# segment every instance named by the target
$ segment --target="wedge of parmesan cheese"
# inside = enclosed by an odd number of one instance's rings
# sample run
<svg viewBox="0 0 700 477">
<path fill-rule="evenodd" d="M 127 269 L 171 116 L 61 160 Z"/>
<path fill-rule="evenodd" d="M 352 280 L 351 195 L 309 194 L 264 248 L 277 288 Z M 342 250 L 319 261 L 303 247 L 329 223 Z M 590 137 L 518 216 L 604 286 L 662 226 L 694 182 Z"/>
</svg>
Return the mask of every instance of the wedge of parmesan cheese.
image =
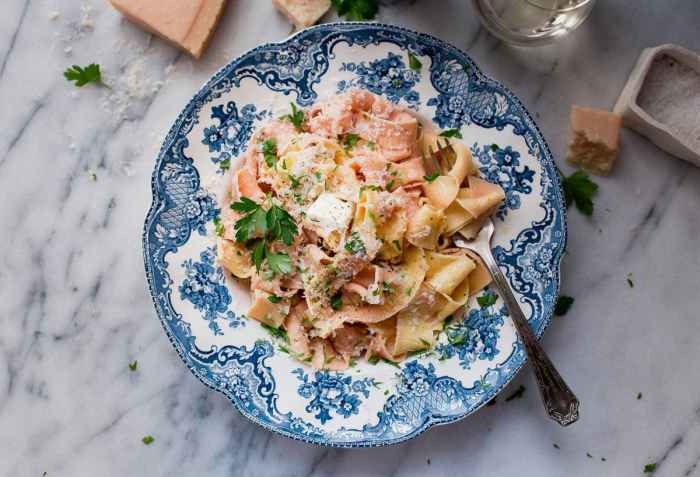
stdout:
<svg viewBox="0 0 700 477">
<path fill-rule="evenodd" d="M 114 7 L 130 20 L 147 30 L 171 42 L 196 58 L 201 57 L 220 17 L 227 0 L 109 0 Z"/>
<path fill-rule="evenodd" d="M 595 174 L 606 175 L 611 171 L 618 153 L 621 118 L 618 114 L 602 110 L 573 106 L 571 113 L 571 134 L 567 158 L 570 163 L 581 167 Z"/>
<path fill-rule="evenodd" d="M 271 0 L 275 7 L 282 13 L 298 28 L 303 28 L 308 27 L 316 23 L 329 9 L 331 5 L 331 0 Z"/>
</svg>

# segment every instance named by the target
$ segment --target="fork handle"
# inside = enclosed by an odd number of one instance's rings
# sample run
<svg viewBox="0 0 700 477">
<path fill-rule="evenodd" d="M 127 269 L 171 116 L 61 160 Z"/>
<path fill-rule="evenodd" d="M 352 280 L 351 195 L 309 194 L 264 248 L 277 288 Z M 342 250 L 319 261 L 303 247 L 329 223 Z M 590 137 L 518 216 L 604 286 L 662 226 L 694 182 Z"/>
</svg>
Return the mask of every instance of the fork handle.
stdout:
<svg viewBox="0 0 700 477">
<path fill-rule="evenodd" d="M 557 371 L 533 333 L 504 275 L 503 275 L 488 246 L 483 250 L 479 250 L 479 254 L 487 266 L 522 340 L 528 357 L 534 370 L 540 395 L 548 415 L 562 426 L 567 426 L 577 421 L 579 416 L 579 401 Z"/>
</svg>

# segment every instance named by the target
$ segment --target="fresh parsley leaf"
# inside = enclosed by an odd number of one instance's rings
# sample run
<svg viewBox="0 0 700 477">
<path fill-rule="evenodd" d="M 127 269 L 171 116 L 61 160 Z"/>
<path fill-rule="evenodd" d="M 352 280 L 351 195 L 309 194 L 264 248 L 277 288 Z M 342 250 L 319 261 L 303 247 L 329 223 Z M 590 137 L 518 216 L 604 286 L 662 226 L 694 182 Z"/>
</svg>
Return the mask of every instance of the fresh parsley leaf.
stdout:
<svg viewBox="0 0 700 477">
<path fill-rule="evenodd" d="M 343 305 L 341 293 L 336 293 L 331 299 L 330 304 L 332 309 L 337 311 L 341 309 Z"/>
<path fill-rule="evenodd" d="M 645 464 L 643 471 L 645 473 L 652 473 L 656 471 L 657 465 L 656 463 Z"/>
<path fill-rule="evenodd" d="M 134 361 L 128 364 L 129 370 L 132 371 L 136 371 L 138 366 L 138 362 L 139 361 L 135 360 Z"/>
<path fill-rule="evenodd" d="M 555 315 L 560 316 L 565 315 L 573 304 L 575 300 L 573 297 L 563 295 L 558 298 L 556 303 L 554 311 Z"/>
<path fill-rule="evenodd" d="M 449 129 L 442 131 L 439 135 L 439 136 L 447 138 L 455 138 L 462 139 L 463 137 L 460 130 L 458 129 Z"/>
<path fill-rule="evenodd" d="M 422 64 L 415 55 L 410 52 L 408 54 L 409 64 L 409 68 L 414 71 L 419 73 L 422 67 Z"/>
<path fill-rule="evenodd" d="M 437 179 L 440 175 L 441 174 L 437 172 L 432 174 L 423 176 L 423 177 L 427 182 L 431 183 Z"/>
<path fill-rule="evenodd" d="M 215 218 L 214 216 L 213 222 L 215 227 L 215 231 L 216 235 L 220 237 L 224 235 L 224 227 L 222 222 L 221 221 L 220 217 L 216 216 Z"/>
<path fill-rule="evenodd" d="M 388 191 L 391 191 L 392 187 L 393 188 L 395 181 L 392 179 L 386 183 L 385 189 Z"/>
<path fill-rule="evenodd" d="M 273 167 L 276 161 L 277 157 L 277 149 L 276 144 L 274 139 L 270 138 L 263 142 L 262 149 L 264 160 L 268 167 Z"/>
<path fill-rule="evenodd" d="M 514 399 L 518 399 L 522 397 L 526 389 L 523 385 L 520 385 L 512 394 L 505 399 L 506 402 L 512 401 Z"/>
<path fill-rule="evenodd" d="M 322 173 L 320 171 L 316 171 L 315 170 L 314 175 L 319 183 L 322 179 Z"/>
<path fill-rule="evenodd" d="M 260 207 L 257 203 L 250 199 L 246 197 L 241 197 L 241 200 L 230 205 L 230 207 L 235 211 L 242 213 L 248 213 L 254 211 Z"/>
<path fill-rule="evenodd" d="M 148 436 L 144 436 L 142 439 L 143 444 L 148 445 L 149 445 L 155 441 L 154 437 L 150 435 L 146 435 Z"/>
<path fill-rule="evenodd" d="M 273 337 L 282 339 L 286 341 L 288 341 L 288 337 L 287 332 L 282 329 L 276 328 L 264 323 L 261 323 L 262 327 Z"/>
<path fill-rule="evenodd" d="M 74 81 L 76 87 L 81 87 L 89 83 L 95 83 L 100 85 L 107 86 L 102 81 L 100 66 L 97 64 L 93 63 L 83 68 L 78 65 L 74 65 L 64 71 L 64 76 L 69 82 Z"/>
<path fill-rule="evenodd" d="M 267 255 L 267 248 L 265 239 L 260 239 L 256 241 L 253 251 L 252 260 L 258 273 L 259 273 L 263 262 Z"/>
<path fill-rule="evenodd" d="M 370 20 L 374 18 L 378 12 L 379 6 L 378 0 L 332 0 L 332 6 L 336 9 L 339 16 L 343 16 L 350 21 L 355 21 Z"/>
<path fill-rule="evenodd" d="M 285 253 L 277 253 L 269 254 L 268 252 L 267 259 L 267 263 L 272 271 L 278 274 L 286 274 L 291 273 L 293 268 L 291 260 L 289 256 Z"/>
<path fill-rule="evenodd" d="M 358 233 L 356 232 L 352 232 L 349 238 L 346 242 L 344 246 L 345 250 L 355 255 L 366 252 L 365 246 Z"/>
<path fill-rule="evenodd" d="M 486 308 L 495 304 L 497 300 L 497 296 L 493 294 L 488 294 L 477 297 L 477 302 L 481 308 Z"/>
<path fill-rule="evenodd" d="M 292 113 L 285 116 L 295 127 L 298 131 L 302 131 L 302 128 L 304 120 L 304 114 L 303 110 L 298 109 L 295 103 L 290 103 L 292 109 Z"/>
<path fill-rule="evenodd" d="M 266 213 L 264 209 L 253 202 L 256 208 L 237 221 L 234 226 L 236 242 L 243 243 L 255 236 L 264 236 L 267 231 Z M 235 208 L 242 202 L 237 202 L 231 206 L 234 210 L 238 210 Z"/>
<path fill-rule="evenodd" d="M 568 177 L 563 178 L 563 186 L 565 195 L 565 199 L 567 207 L 574 203 L 579 211 L 585 215 L 590 216 L 593 212 L 593 206 L 592 197 L 598 189 L 598 185 L 590 180 L 589 176 L 584 170 L 578 170 Z"/>
<path fill-rule="evenodd" d="M 219 168 L 223 170 L 228 170 L 230 167 L 230 159 L 224 159 L 226 160 L 222 160 L 219 164 Z"/>
<path fill-rule="evenodd" d="M 376 365 L 379 362 L 380 358 L 380 357 L 376 355 L 372 355 L 372 356 L 368 358 L 368 362 L 372 365 Z"/>
<path fill-rule="evenodd" d="M 273 240 L 281 240 L 286 246 L 291 246 L 294 240 L 294 236 L 299 233 L 293 218 L 286 210 L 276 205 L 272 205 L 266 214 L 266 225 Z"/>
<path fill-rule="evenodd" d="M 496 152 L 499 148 L 497 144 L 493 143 L 495 144 L 492 144 L 490 148 L 492 152 Z"/>
<path fill-rule="evenodd" d="M 267 298 L 271 303 L 276 304 L 282 301 L 282 298 L 276 295 L 269 295 Z"/>
<path fill-rule="evenodd" d="M 355 147 L 359 139 L 359 135 L 353 133 L 349 133 L 344 136 L 343 143 L 344 147 L 349 150 Z"/>
</svg>

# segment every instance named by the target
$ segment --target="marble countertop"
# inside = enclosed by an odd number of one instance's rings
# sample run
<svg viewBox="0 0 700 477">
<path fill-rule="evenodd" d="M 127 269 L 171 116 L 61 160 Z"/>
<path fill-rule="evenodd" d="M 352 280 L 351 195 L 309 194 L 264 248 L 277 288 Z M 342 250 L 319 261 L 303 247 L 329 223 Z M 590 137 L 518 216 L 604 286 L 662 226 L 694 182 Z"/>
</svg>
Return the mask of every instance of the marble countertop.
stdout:
<svg viewBox="0 0 700 477">
<path fill-rule="evenodd" d="M 282 39 L 291 32 L 288 23 L 264 0 L 231 0 L 206 56 L 196 62 L 126 22 L 103 1 L 14 0 L 5 4 L 0 25 L 0 279 L 0 476 L 248 475 L 263 476 L 446 475 L 569 477 L 642 475 L 643 465 L 657 461 L 656 477 L 700 477 L 700 331 L 698 278 L 700 274 L 700 170 L 665 153 L 631 131 L 622 132 L 622 154 L 612 176 L 601 179 L 592 219 L 570 211 L 568 254 L 564 260 L 562 291 L 576 299 L 573 309 L 549 328 L 543 343 L 582 401 L 580 422 L 562 430 L 544 416 L 530 369 L 523 370 L 505 394 L 524 384 L 524 397 L 485 408 L 462 422 L 433 429 L 415 440 L 386 449 L 342 450 L 313 447 L 266 432 L 238 414 L 224 397 L 201 386 L 177 357 L 158 322 L 145 283 L 141 245 L 142 222 L 150 203 L 150 174 L 162 136 L 198 86 L 227 61 L 259 43 Z M 553 46 L 519 50 L 500 43 L 481 29 L 467 0 L 425 1 L 385 1 L 378 19 L 431 33 L 467 51 L 488 72 L 513 89 L 534 113 L 562 168 L 569 108 L 572 103 L 611 109 L 643 47 L 672 42 L 700 51 L 700 4 L 692 0 L 600 1 L 584 27 Z M 75 88 L 62 79 L 62 71 L 72 63 L 100 62 L 113 90 L 95 87 Z M 140 439 L 149 434 L 156 440 L 146 447 Z M 127 364 L 138 359 L 138 371 L 130 372 Z"/>
</svg>

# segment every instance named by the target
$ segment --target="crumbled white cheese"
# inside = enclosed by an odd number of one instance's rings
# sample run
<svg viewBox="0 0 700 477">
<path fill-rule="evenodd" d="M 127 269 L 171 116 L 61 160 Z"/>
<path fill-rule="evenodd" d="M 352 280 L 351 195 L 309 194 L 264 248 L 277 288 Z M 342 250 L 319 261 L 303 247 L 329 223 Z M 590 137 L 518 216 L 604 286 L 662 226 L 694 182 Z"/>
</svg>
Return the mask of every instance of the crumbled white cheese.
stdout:
<svg viewBox="0 0 700 477">
<path fill-rule="evenodd" d="M 306 211 L 306 221 L 310 228 L 316 231 L 320 236 L 326 240 L 333 236 L 333 241 L 338 242 L 345 232 L 352 218 L 354 206 L 350 203 L 344 201 L 338 198 L 334 193 L 323 192 L 316 200 Z"/>
</svg>

